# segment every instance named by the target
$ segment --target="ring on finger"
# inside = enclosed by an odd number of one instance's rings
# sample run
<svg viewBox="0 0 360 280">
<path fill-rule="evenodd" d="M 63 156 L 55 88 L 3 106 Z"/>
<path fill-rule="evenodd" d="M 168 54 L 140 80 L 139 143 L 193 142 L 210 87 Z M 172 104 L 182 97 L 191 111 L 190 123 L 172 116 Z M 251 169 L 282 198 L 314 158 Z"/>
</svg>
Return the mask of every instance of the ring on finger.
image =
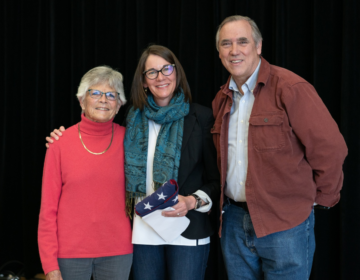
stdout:
<svg viewBox="0 0 360 280">
<path fill-rule="evenodd" d="M 181 213 L 177 213 L 177 216 L 181 215 L 179 214 Z"/>
</svg>

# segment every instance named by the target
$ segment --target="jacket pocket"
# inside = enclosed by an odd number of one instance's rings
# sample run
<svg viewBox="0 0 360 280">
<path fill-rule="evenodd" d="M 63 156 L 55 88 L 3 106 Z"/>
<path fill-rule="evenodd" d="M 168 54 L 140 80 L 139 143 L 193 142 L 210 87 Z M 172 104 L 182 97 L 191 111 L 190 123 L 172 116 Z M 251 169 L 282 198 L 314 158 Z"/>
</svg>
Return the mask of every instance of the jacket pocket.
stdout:
<svg viewBox="0 0 360 280">
<path fill-rule="evenodd" d="M 251 135 L 254 149 L 260 152 L 281 150 L 285 145 L 285 136 L 283 130 L 283 126 L 284 118 L 283 114 L 276 114 L 271 113 L 267 114 L 261 115 L 251 117 L 249 121 L 249 131 Z"/>
</svg>

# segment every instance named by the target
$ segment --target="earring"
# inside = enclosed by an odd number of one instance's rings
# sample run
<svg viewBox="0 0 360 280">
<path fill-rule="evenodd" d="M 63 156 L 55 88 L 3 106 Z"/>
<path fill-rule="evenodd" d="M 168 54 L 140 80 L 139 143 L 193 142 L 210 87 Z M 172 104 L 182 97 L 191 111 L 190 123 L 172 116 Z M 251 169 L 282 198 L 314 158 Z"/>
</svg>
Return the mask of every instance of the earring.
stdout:
<svg viewBox="0 0 360 280">
<path fill-rule="evenodd" d="M 145 93 L 147 93 L 148 88 L 144 88 Z"/>
</svg>

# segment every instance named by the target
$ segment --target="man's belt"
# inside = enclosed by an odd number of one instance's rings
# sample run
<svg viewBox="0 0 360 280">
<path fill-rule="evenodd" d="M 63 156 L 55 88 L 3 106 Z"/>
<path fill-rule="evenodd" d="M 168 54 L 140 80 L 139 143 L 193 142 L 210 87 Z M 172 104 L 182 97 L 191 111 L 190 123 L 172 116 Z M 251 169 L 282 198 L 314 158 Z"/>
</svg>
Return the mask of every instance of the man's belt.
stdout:
<svg viewBox="0 0 360 280">
<path fill-rule="evenodd" d="M 226 197 L 230 204 L 243 208 L 245 211 L 249 213 L 249 210 L 246 202 L 237 202 L 232 199 L 228 197 Z"/>
</svg>

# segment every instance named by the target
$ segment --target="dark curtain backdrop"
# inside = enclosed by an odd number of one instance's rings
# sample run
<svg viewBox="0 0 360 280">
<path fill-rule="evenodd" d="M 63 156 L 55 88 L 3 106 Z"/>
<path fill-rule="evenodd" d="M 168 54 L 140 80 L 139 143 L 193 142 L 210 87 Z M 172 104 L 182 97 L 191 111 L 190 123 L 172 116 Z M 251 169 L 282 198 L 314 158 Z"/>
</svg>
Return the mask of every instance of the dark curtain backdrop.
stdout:
<svg viewBox="0 0 360 280">
<path fill-rule="evenodd" d="M 99 0 L 58 1 L 44 0 L 0 0 L 0 66 L 1 72 L 0 135 L 0 265 L 10 259 L 25 262 L 27 278 L 41 271 L 37 245 L 37 228 L 41 188 L 42 169 L 45 152 L 45 136 L 56 127 L 73 125 L 80 120 L 80 109 L 75 94 L 81 77 L 89 69 L 99 65 L 108 65 L 118 69 L 124 76 L 125 93 L 129 97 L 132 79 L 141 51 L 151 43 L 166 45 L 177 55 L 185 70 L 192 92 L 194 101 L 209 107 L 220 85 L 224 84 L 228 76 L 219 59 L 214 40 L 217 27 L 224 18 L 234 14 L 247 15 L 256 21 L 263 35 L 263 56 L 271 63 L 290 69 L 313 84 L 339 126 L 349 147 L 349 153 L 344 166 L 345 180 L 340 203 L 329 211 L 316 211 L 316 237 L 317 245 L 311 279 L 360 279 L 359 251 L 360 243 L 359 133 L 359 91 L 355 83 L 360 79 L 359 28 L 360 5 L 358 0 L 273 0 L 241 0 L 231 1 L 209 0 L 155 0 L 151 1 Z M 217 237 L 213 236 L 206 279 L 226 279 Z M 116 117 L 116 122 L 123 122 L 125 109 L 121 109 L 123 113 Z"/>
</svg>

